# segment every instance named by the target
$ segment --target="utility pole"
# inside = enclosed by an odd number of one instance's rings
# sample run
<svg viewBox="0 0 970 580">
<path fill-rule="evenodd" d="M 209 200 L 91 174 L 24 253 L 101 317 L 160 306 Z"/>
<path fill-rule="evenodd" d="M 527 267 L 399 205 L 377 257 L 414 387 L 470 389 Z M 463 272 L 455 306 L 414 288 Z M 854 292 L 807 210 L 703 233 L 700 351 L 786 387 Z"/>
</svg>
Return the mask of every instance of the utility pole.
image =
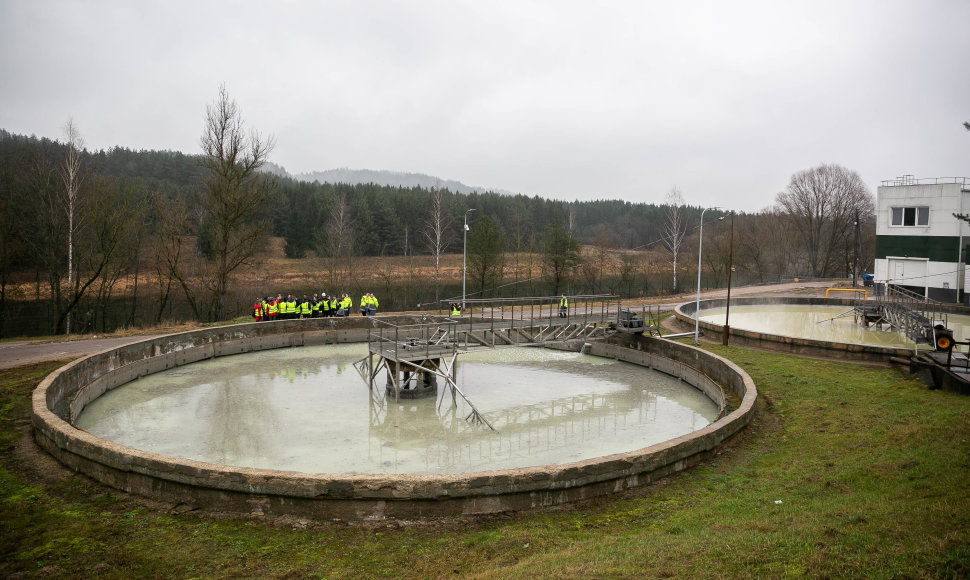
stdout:
<svg viewBox="0 0 970 580">
<path fill-rule="evenodd" d="M 733 265 L 733 243 L 734 221 L 734 213 L 732 210 L 731 215 L 730 242 L 729 249 L 729 263 L 727 285 L 727 291 L 725 319 L 725 323 L 723 327 L 722 345 L 728 346 L 729 341 L 729 332 L 730 334 L 729 319 L 731 288 Z"/>
<path fill-rule="evenodd" d="M 854 289 L 857 285 L 857 277 L 860 271 L 859 264 L 859 260 L 861 253 L 861 240 L 860 233 L 859 212 L 857 208 L 855 211 L 855 254 L 853 270 L 853 281 L 852 285 Z"/>
</svg>

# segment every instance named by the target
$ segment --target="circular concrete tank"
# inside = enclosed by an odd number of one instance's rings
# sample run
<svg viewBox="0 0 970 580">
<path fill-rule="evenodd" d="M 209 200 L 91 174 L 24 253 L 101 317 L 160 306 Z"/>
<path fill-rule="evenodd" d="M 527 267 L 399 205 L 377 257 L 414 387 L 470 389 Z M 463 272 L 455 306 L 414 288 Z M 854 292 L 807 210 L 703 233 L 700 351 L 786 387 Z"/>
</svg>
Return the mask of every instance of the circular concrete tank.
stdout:
<svg viewBox="0 0 970 580">
<path fill-rule="evenodd" d="M 709 425 L 686 435 L 637 450 L 562 464 L 444 475 L 384 474 L 316 474 L 218 465 L 147 452 L 103 440 L 72 425 L 84 406 L 105 392 L 143 375 L 213 357 L 276 348 L 366 340 L 367 328 L 361 321 L 308 320 L 242 325 L 201 330 L 143 341 L 80 359 L 49 375 L 34 392 L 32 416 L 37 442 L 62 462 L 104 483 L 129 492 L 194 507 L 242 513 L 353 520 L 490 513 L 564 503 L 639 486 L 697 463 L 710 455 L 751 420 L 757 393 L 752 380 L 733 363 L 692 347 L 649 337 L 622 337 L 623 345 L 595 343 L 588 348 L 591 354 L 647 366 L 678 377 L 704 392 L 715 404 L 724 405 L 724 389 L 732 391 L 741 404 Z"/>
<path fill-rule="evenodd" d="M 877 331 L 862 329 L 854 333 L 826 332 L 831 323 L 828 319 L 841 313 L 850 312 L 859 301 L 848 299 L 830 299 L 806 297 L 743 297 L 731 299 L 730 330 L 730 342 L 734 344 L 805 355 L 874 362 L 886 362 L 892 357 L 908 358 L 913 355 L 916 345 L 910 340 L 890 330 Z M 784 307 L 824 310 L 824 314 L 808 319 L 807 324 L 812 325 L 811 332 L 792 332 L 783 325 L 772 326 L 772 317 L 784 316 Z M 966 308 L 956 305 L 938 305 L 934 306 L 952 314 L 950 321 L 957 330 L 956 337 L 970 335 L 970 319 Z M 679 321 L 692 329 L 696 326 L 694 315 L 697 303 L 693 301 L 676 306 L 674 313 Z M 763 313 L 755 326 L 757 330 L 746 329 L 740 316 L 736 316 L 740 307 Z M 706 320 L 702 316 L 698 327 L 710 337 L 721 337 L 724 325 Z M 727 305 L 726 299 L 700 300 L 700 313 L 719 311 Z M 838 322 L 850 326 L 855 323 L 850 315 Z"/>
</svg>

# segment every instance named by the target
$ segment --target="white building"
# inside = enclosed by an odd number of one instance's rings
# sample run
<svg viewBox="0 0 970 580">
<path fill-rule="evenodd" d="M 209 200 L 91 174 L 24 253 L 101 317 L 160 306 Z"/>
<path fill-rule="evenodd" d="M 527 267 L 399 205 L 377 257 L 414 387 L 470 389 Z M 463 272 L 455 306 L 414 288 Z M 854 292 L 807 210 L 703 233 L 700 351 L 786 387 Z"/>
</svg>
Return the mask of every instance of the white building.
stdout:
<svg viewBox="0 0 970 580">
<path fill-rule="evenodd" d="M 954 217 L 957 213 L 967 215 L 970 211 L 970 178 L 949 178 L 915 179 L 911 176 L 904 176 L 895 180 L 884 181 L 877 191 L 876 234 L 874 280 L 877 292 L 884 290 L 887 284 L 901 286 L 934 300 L 945 302 L 958 302 L 970 305 L 966 290 L 968 245 L 970 241 L 970 224 Z"/>
</svg>

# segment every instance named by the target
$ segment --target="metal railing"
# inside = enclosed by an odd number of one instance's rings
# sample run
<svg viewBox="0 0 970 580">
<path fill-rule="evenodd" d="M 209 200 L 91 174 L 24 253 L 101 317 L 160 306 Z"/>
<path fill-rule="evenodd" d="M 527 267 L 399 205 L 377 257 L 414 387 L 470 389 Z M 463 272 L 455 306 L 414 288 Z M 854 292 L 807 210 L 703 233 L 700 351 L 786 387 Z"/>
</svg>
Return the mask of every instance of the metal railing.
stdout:
<svg viewBox="0 0 970 580">
<path fill-rule="evenodd" d="M 460 316 L 448 317 L 459 325 L 455 329 L 458 337 L 463 337 L 463 344 L 481 344 L 480 336 L 487 332 L 492 338 L 515 335 L 519 331 L 541 328 L 534 342 L 547 342 L 562 341 L 580 337 L 585 332 L 572 330 L 597 328 L 604 329 L 610 324 L 617 321 L 620 310 L 620 296 L 604 295 L 567 295 L 568 307 L 565 311 L 560 308 L 561 296 L 490 299 L 465 299 L 466 308 Z M 546 329 L 572 326 L 571 331 L 546 335 Z M 447 313 L 451 311 L 450 305 L 459 301 L 441 301 L 441 306 L 448 306 Z"/>
<path fill-rule="evenodd" d="M 960 184 L 964 186 L 970 185 L 970 178 L 964 177 L 950 177 L 920 178 L 918 179 L 911 175 L 904 175 L 891 180 L 885 180 L 881 181 L 881 186 L 905 186 L 922 185 L 955 184 Z"/>
<path fill-rule="evenodd" d="M 942 304 L 920 294 L 899 286 L 887 284 L 885 296 L 880 297 L 878 301 L 882 307 L 886 319 L 894 326 L 903 331 L 905 335 L 916 342 L 935 344 L 935 327 L 939 324 L 948 327 L 947 313 L 942 310 Z"/>
<path fill-rule="evenodd" d="M 368 331 L 369 351 L 392 360 L 409 359 L 420 357 L 429 358 L 437 358 L 457 352 L 458 348 L 457 333 L 457 322 L 448 318 L 435 317 L 431 322 L 422 324 L 397 325 L 384 320 L 374 319 L 375 326 Z"/>
</svg>

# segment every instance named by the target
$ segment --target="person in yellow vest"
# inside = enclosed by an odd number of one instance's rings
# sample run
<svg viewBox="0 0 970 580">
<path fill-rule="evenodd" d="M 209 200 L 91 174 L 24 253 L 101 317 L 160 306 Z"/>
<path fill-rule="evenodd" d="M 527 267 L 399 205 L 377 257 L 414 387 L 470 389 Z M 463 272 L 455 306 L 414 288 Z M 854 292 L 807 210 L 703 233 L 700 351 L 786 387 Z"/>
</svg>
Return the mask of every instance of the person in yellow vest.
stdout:
<svg viewBox="0 0 970 580">
<path fill-rule="evenodd" d="M 368 293 L 369 301 L 369 310 L 368 312 L 370 316 L 375 316 L 379 307 L 379 303 L 377 297 L 372 293 Z"/>
<path fill-rule="evenodd" d="M 320 310 L 320 315 L 323 317 L 329 317 L 331 313 L 330 304 L 330 300 L 326 293 L 322 291 L 321 295 Z"/>
<path fill-rule="evenodd" d="M 352 300 L 347 293 L 344 293 L 341 301 L 339 305 L 338 316 L 342 316 L 345 317 L 349 316 L 349 313 L 353 306 Z"/>
<path fill-rule="evenodd" d="M 261 322 L 263 319 L 263 305 L 261 300 L 258 296 L 255 302 L 253 309 L 253 317 L 256 322 Z"/>
<path fill-rule="evenodd" d="M 451 315 L 456 317 L 461 316 L 462 311 L 461 304 L 457 302 L 451 304 Z"/>
<path fill-rule="evenodd" d="M 563 294 L 560 301 L 559 306 L 559 317 L 563 317 L 563 318 L 567 317 L 568 313 L 568 301 L 567 297 Z"/>
<path fill-rule="evenodd" d="M 312 306 L 309 298 L 305 293 L 299 303 L 299 310 L 300 318 L 306 319 L 310 317 L 312 312 Z"/>
<path fill-rule="evenodd" d="M 338 311 L 339 307 L 338 299 L 336 295 L 332 295 L 330 301 L 330 306 L 331 316 L 337 316 Z"/>
<path fill-rule="evenodd" d="M 287 297 L 285 297 L 281 300 L 280 309 L 280 314 L 281 318 L 285 320 L 291 318 L 290 307 L 290 302 L 291 296 L 287 294 Z"/>
<path fill-rule="evenodd" d="M 361 297 L 359 304 L 359 308 L 360 310 L 361 316 L 367 316 L 368 312 L 368 305 L 369 301 L 368 294 L 364 293 Z"/>
<path fill-rule="evenodd" d="M 267 300 L 267 312 L 268 320 L 271 321 L 277 320 L 279 313 L 279 298 L 272 300 Z"/>
<path fill-rule="evenodd" d="M 298 317 L 298 308 L 296 298 L 292 295 L 288 295 L 286 303 L 286 307 L 287 319 L 294 319 Z"/>
</svg>

